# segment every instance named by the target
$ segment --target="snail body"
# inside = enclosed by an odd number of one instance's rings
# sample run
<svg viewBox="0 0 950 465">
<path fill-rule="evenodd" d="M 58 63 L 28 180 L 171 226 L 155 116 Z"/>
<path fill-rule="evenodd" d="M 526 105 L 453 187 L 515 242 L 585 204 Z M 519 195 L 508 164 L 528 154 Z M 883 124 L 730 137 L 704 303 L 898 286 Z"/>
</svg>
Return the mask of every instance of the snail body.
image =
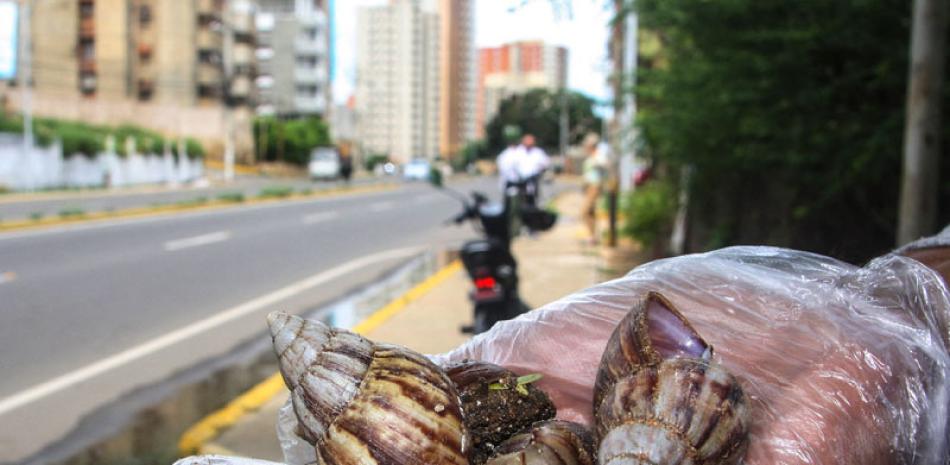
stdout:
<svg viewBox="0 0 950 465">
<path fill-rule="evenodd" d="M 750 417 L 748 402 L 737 379 L 711 359 L 712 347 L 704 341 L 677 309 L 661 295 L 651 292 L 635 306 L 614 331 L 605 350 L 595 383 L 594 408 L 598 441 L 598 460 L 601 465 L 734 465 L 746 450 Z"/>
<path fill-rule="evenodd" d="M 467 432 L 464 426 L 457 392 L 443 371 L 423 356 L 399 346 L 375 343 L 348 331 L 330 328 L 320 323 L 281 313 L 273 313 L 267 318 L 285 382 L 290 390 L 294 410 L 299 421 L 299 435 L 315 446 L 319 464 L 422 464 L 467 465 Z"/>
</svg>

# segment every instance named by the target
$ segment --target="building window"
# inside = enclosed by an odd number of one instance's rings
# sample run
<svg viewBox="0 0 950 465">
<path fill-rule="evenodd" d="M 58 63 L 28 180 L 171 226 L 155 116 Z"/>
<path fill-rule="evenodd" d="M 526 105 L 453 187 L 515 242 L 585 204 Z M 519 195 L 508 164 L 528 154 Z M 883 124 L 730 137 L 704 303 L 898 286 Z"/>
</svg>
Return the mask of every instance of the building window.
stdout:
<svg viewBox="0 0 950 465">
<path fill-rule="evenodd" d="M 258 48 L 255 53 L 257 60 L 267 60 L 272 59 L 275 53 L 272 48 L 266 47 L 268 48 Z"/>
<path fill-rule="evenodd" d="M 296 59 L 296 64 L 301 67 L 305 67 L 310 68 L 316 67 L 318 60 L 317 56 L 297 56 Z"/>
<path fill-rule="evenodd" d="M 317 39 L 317 36 L 318 32 L 317 28 L 311 28 L 313 27 L 309 28 L 305 28 L 302 30 L 302 34 L 304 38 L 312 41 Z"/>
<path fill-rule="evenodd" d="M 317 94 L 317 85 L 296 85 L 296 92 L 298 96 L 306 98 L 314 98 Z"/>
<path fill-rule="evenodd" d="M 274 79 L 272 76 L 264 75 L 256 77 L 255 82 L 256 86 L 261 89 L 268 89 L 273 87 L 274 83 Z"/>
</svg>

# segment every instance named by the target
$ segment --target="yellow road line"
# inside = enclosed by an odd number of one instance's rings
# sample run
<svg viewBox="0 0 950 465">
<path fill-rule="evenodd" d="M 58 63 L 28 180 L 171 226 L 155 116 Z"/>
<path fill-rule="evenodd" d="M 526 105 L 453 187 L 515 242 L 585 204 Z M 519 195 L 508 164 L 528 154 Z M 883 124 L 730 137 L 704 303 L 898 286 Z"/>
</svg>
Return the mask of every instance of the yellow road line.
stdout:
<svg viewBox="0 0 950 465">
<path fill-rule="evenodd" d="M 214 453 L 222 449 L 217 445 L 209 444 L 225 430 L 233 425 L 247 414 L 257 410 L 285 388 L 280 372 L 274 374 L 233 400 L 221 409 L 210 414 L 191 426 L 180 438 L 178 448 L 182 455 Z M 401 311 L 410 303 L 420 298 L 446 279 L 461 269 L 461 261 L 455 260 L 419 284 L 375 312 L 351 329 L 355 332 L 364 335 L 370 332 Z"/>
</svg>

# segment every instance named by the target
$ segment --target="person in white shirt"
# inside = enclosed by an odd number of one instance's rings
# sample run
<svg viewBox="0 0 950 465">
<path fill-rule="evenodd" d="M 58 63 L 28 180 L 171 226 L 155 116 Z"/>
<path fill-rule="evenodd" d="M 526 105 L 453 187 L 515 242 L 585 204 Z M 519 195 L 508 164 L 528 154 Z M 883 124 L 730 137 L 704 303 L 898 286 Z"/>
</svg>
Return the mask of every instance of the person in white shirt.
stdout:
<svg viewBox="0 0 950 465">
<path fill-rule="evenodd" d="M 506 126 L 503 131 L 505 139 L 508 145 L 497 157 L 496 162 L 499 178 L 499 182 L 500 188 L 504 191 L 510 182 L 517 182 L 520 178 L 518 171 L 518 161 L 520 157 L 520 148 L 518 141 L 521 135 L 520 129 L 514 126 Z"/>
<path fill-rule="evenodd" d="M 535 146 L 535 137 L 531 134 L 525 134 L 522 140 L 522 144 L 519 148 L 516 158 L 516 171 L 520 181 L 530 180 L 527 187 L 526 198 L 529 204 L 535 205 L 540 192 L 539 191 L 540 176 L 550 165 L 550 159 L 542 148 Z"/>
</svg>

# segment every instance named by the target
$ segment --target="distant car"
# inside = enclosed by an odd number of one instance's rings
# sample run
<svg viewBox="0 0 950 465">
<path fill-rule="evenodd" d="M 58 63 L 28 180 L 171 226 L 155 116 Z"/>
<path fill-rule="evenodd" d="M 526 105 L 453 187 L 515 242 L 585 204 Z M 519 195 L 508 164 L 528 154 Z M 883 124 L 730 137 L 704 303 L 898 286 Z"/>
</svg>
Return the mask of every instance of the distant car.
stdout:
<svg viewBox="0 0 950 465">
<path fill-rule="evenodd" d="M 429 161 L 425 159 L 414 159 L 403 166 L 403 177 L 405 180 L 412 181 L 420 180 L 424 181 L 428 179 L 430 175 L 431 165 Z"/>
<path fill-rule="evenodd" d="M 339 177 L 341 173 L 341 164 L 340 157 L 336 149 L 331 147 L 317 147 L 312 150 L 308 166 L 308 170 L 310 178 L 315 180 L 320 179 L 335 179 Z"/>
</svg>

